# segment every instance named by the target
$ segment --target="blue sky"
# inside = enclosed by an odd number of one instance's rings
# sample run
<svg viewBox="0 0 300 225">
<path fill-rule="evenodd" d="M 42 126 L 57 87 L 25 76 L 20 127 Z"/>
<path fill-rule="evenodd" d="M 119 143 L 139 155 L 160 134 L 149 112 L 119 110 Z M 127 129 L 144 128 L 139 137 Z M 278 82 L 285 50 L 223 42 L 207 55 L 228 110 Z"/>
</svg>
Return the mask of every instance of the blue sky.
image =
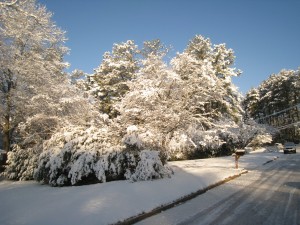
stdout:
<svg viewBox="0 0 300 225">
<path fill-rule="evenodd" d="M 244 94 L 252 87 L 256 87 L 273 73 L 277 73 L 282 69 L 298 69 L 300 65 L 300 0 L 294 0 L 157 0 L 50 0 L 37 0 L 48 8 L 54 14 L 53 19 L 59 27 L 66 31 L 68 40 L 66 45 L 72 50 L 65 60 L 72 64 L 69 70 L 80 69 L 90 74 L 100 65 L 104 51 L 111 51 L 113 43 L 123 42 L 127 40 L 134 40 L 137 45 L 141 47 L 144 40 L 160 39 L 164 44 L 173 46 L 173 55 L 184 50 L 188 42 L 197 34 L 210 38 L 213 44 L 226 43 L 227 47 L 235 50 L 236 60 L 235 67 L 242 70 L 244 74 L 232 80 Z"/>
</svg>

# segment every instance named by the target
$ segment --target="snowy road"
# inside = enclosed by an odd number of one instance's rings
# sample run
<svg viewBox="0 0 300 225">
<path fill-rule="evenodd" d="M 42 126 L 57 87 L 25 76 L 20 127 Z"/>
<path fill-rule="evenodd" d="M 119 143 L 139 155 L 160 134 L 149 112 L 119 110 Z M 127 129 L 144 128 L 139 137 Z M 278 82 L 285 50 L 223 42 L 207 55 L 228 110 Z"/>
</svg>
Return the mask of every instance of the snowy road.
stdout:
<svg viewBox="0 0 300 225">
<path fill-rule="evenodd" d="M 270 224 L 274 225 L 278 224 L 300 225 L 300 153 L 291 155 L 284 155 L 275 161 L 260 167 L 236 179 L 209 191 L 190 201 L 152 217 L 138 223 L 139 225 L 160 224 L 168 225 L 169 224 L 235 224 Z"/>
</svg>

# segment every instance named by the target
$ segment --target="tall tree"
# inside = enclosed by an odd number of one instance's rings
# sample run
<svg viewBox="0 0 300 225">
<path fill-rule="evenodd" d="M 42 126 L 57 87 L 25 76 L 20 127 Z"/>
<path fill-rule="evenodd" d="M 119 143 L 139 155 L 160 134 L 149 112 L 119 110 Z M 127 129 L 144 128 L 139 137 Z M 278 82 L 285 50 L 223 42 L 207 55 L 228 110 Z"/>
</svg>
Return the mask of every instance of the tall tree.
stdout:
<svg viewBox="0 0 300 225">
<path fill-rule="evenodd" d="M 204 129 L 208 129 L 214 126 L 215 121 L 228 117 L 237 121 L 240 119 L 242 110 L 240 106 L 240 95 L 231 81 L 231 77 L 240 75 L 240 71 L 232 67 L 234 60 L 233 49 L 227 49 L 224 44 L 212 46 L 210 39 L 204 37 L 200 35 L 196 35 L 189 43 L 183 53 L 179 54 L 173 59 L 171 63 L 174 69 L 181 77 L 189 88 L 189 109 L 204 127 Z"/>
<path fill-rule="evenodd" d="M 138 69 L 138 61 L 136 55 L 138 52 L 137 46 L 135 45 L 133 41 L 129 40 L 126 42 L 118 44 L 114 44 L 112 52 L 108 52 L 104 53 L 103 60 L 99 67 L 96 69 L 94 74 L 89 78 L 91 82 L 90 83 L 91 89 L 94 89 L 94 94 L 99 100 L 100 107 L 100 111 L 107 114 L 111 117 L 115 117 L 119 114 L 113 106 L 116 102 L 120 101 L 123 96 L 129 91 L 128 87 L 127 82 L 134 78 Z"/>
<path fill-rule="evenodd" d="M 165 147 L 165 143 L 168 138 L 175 130 L 182 129 L 186 124 L 190 117 L 184 113 L 186 112 L 183 89 L 182 90 L 180 76 L 172 71 L 163 60 L 163 59 L 167 50 L 158 40 L 144 42 L 144 48 L 142 49 L 143 59 L 141 62 L 141 68 L 138 73 L 136 78 L 129 83 L 130 90 L 124 97 L 119 105 L 118 104 L 120 113 L 121 111 L 120 120 L 125 127 L 135 126 L 138 127 L 138 132 L 143 143 L 142 148 L 153 148 L 160 149 Z"/>
<path fill-rule="evenodd" d="M 246 95 L 243 101 L 244 109 L 245 107 L 246 120 L 251 118 L 255 118 L 255 116 L 254 112 L 258 111 L 257 110 L 259 99 L 260 99 L 259 92 L 256 88 L 251 88 L 247 94 Z"/>
<path fill-rule="evenodd" d="M 19 0 L 11 1 L 6 0 L 0 3 L 0 99 L 1 109 L 0 122 L 3 135 L 4 149 L 9 152 L 10 146 L 15 128 L 29 116 L 39 113 L 47 111 L 41 104 L 46 105 L 52 99 L 51 95 L 58 95 L 58 90 L 62 83 L 65 83 L 65 77 L 61 71 L 67 66 L 63 61 L 63 56 L 68 50 L 63 44 L 65 40 L 64 32 L 58 28 L 51 20 L 51 13 L 47 12 L 46 7 L 37 4 L 35 0 L 17 1 Z"/>
</svg>

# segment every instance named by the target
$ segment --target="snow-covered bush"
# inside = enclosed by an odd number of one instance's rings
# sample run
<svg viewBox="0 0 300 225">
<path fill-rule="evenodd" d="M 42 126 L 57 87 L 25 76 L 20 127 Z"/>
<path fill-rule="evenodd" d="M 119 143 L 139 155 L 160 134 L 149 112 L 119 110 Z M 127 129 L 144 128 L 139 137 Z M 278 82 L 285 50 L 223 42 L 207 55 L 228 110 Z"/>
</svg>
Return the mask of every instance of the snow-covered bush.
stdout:
<svg viewBox="0 0 300 225">
<path fill-rule="evenodd" d="M 159 178 L 170 177 L 172 170 L 166 166 L 163 165 L 160 159 L 158 151 L 154 151 L 144 150 L 140 152 L 139 157 L 140 159 L 138 163 L 134 173 L 133 174 L 128 171 L 125 175 L 127 179 L 131 179 L 129 180 L 133 181 L 158 179 Z"/>
<path fill-rule="evenodd" d="M 135 149 L 141 149 L 142 145 L 142 141 L 138 134 L 138 127 L 134 125 L 132 125 L 127 128 L 127 132 L 124 136 L 123 138 L 123 142 L 128 148 Z"/>
<path fill-rule="evenodd" d="M 18 141 L 16 145 L 15 143 L 12 151 L 8 152 L 8 157 L 6 169 L 4 174 L 8 179 L 19 180 L 33 180 L 33 175 L 34 169 L 37 165 L 39 155 L 42 151 L 42 145 L 43 141 L 50 138 L 52 133 L 58 126 L 60 119 L 56 117 L 47 116 L 43 114 L 37 114 L 27 119 L 26 122 L 19 124 L 16 130 Z"/>
<path fill-rule="evenodd" d="M 272 135 L 268 134 L 260 134 L 256 136 L 255 137 L 249 144 L 249 146 L 254 148 L 254 149 L 258 147 L 262 146 L 266 144 L 270 144 L 272 141 L 273 140 Z"/>
<path fill-rule="evenodd" d="M 173 133 L 172 137 L 168 141 L 166 150 L 169 160 L 177 160 L 199 158 L 203 158 L 221 156 L 229 155 L 233 153 L 236 148 L 243 148 L 247 146 L 260 146 L 272 142 L 272 137 L 277 131 L 268 126 L 255 123 L 255 121 L 248 121 L 248 124 L 243 123 L 237 124 L 229 120 L 215 122 L 215 126 L 213 129 L 205 130 L 193 125 L 182 131 Z"/>
<path fill-rule="evenodd" d="M 38 158 L 38 154 L 36 153 L 36 149 L 32 148 L 24 149 L 17 145 L 15 145 L 12 151 L 8 152 L 8 156 L 6 169 L 4 173 L 4 177 L 5 175 L 8 179 L 19 180 L 32 180 L 33 176 L 34 170 L 37 165 Z"/>
<path fill-rule="evenodd" d="M 33 177 L 37 180 L 44 183 L 48 183 L 53 186 L 76 185 L 88 183 L 103 182 L 114 180 L 129 179 L 133 181 L 140 180 L 145 180 L 164 177 L 169 175 L 170 171 L 164 167 L 157 153 L 153 151 L 140 151 L 136 148 L 127 148 L 127 145 L 119 143 L 110 136 L 111 130 L 107 127 L 100 128 L 93 126 L 88 128 L 84 127 L 73 127 L 64 128 L 64 129 L 52 136 L 52 138 L 44 142 L 44 150 L 39 159 L 38 166 Z M 136 142 L 130 141 L 129 143 L 133 146 Z"/>
<path fill-rule="evenodd" d="M 240 134 L 241 130 L 237 124 L 226 122 L 214 125 L 216 125 L 215 129 L 205 130 L 200 126 L 195 126 L 195 123 L 184 129 L 178 129 L 167 135 L 156 129 L 152 131 L 151 127 L 135 126 L 129 126 L 130 130 L 134 128 L 134 131 L 127 132 L 123 139 L 128 148 L 137 149 L 148 149 L 160 151 L 161 160 L 164 162 L 167 160 L 182 160 L 198 158 L 216 157 L 217 156 L 230 155 L 234 151 L 234 147 L 240 143 Z"/>
<path fill-rule="evenodd" d="M 105 135 L 107 131 L 105 128 L 101 129 L 91 126 L 91 128 L 72 126 L 64 129 L 53 135 L 49 140 L 44 142 L 43 147 L 43 151 L 39 158 L 39 162 L 37 170 L 35 172 L 34 177 L 36 180 L 56 186 L 71 184 L 75 184 L 84 179 L 90 180 L 90 174 L 95 174 L 94 168 L 101 155 L 102 157 L 109 153 L 104 151 L 105 147 L 110 149 L 109 143 L 105 143 Z M 101 169 L 98 165 L 97 169 L 100 171 Z M 100 177 L 99 172 L 97 177 Z"/>
<path fill-rule="evenodd" d="M 220 138 L 220 134 L 217 129 L 205 131 L 198 129 L 193 128 L 189 128 L 185 133 L 175 133 L 169 142 L 167 150 L 169 160 L 177 160 L 197 158 L 203 158 L 216 156 L 223 155 L 218 153 L 225 142 Z"/>
<path fill-rule="evenodd" d="M 102 182 L 113 180 L 124 179 L 123 175 L 125 172 L 123 166 L 125 163 L 127 155 L 119 151 L 112 151 L 101 156 L 99 151 L 82 151 L 71 148 L 71 145 L 67 145 L 63 147 L 62 151 L 59 150 L 56 154 L 52 152 L 46 152 L 40 157 L 39 164 L 34 176 L 36 180 L 44 183 L 48 183 L 53 186 L 74 185 L 89 183 Z M 133 161 L 127 164 L 135 164 L 135 162 Z M 128 157 L 129 161 L 133 159 L 132 157 Z"/>
<path fill-rule="evenodd" d="M 167 147 L 168 151 L 168 156 L 169 160 L 188 159 L 188 153 L 194 152 L 197 147 L 197 146 L 193 140 L 186 134 L 184 133 L 180 133 L 176 132 L 168 143 Z"/>
</svg>

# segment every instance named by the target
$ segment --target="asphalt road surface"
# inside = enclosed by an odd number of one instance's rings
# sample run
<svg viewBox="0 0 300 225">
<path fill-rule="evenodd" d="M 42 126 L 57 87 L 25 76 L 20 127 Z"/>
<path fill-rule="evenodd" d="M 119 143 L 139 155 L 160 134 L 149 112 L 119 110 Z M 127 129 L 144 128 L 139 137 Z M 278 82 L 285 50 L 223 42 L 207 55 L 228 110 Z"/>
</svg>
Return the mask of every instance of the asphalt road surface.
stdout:
<svg viewBox="0 0 300 225">
<path fill-rule="evenodd" d="M 156 225 L 161 224 L 166 225 L 170 224 L 199 225 L 205 224 L 244 225 L 259 225 L 263 224 L 270 225 L 300 225 L 300 154 L 298 149 L 298 154 L 283 155 L 276 160 L 247 173 L 225 184 L 211 190 L 185 203 L 171 209 L 139 222 L 138 224 L 151 225 Z"/>
</svg>

